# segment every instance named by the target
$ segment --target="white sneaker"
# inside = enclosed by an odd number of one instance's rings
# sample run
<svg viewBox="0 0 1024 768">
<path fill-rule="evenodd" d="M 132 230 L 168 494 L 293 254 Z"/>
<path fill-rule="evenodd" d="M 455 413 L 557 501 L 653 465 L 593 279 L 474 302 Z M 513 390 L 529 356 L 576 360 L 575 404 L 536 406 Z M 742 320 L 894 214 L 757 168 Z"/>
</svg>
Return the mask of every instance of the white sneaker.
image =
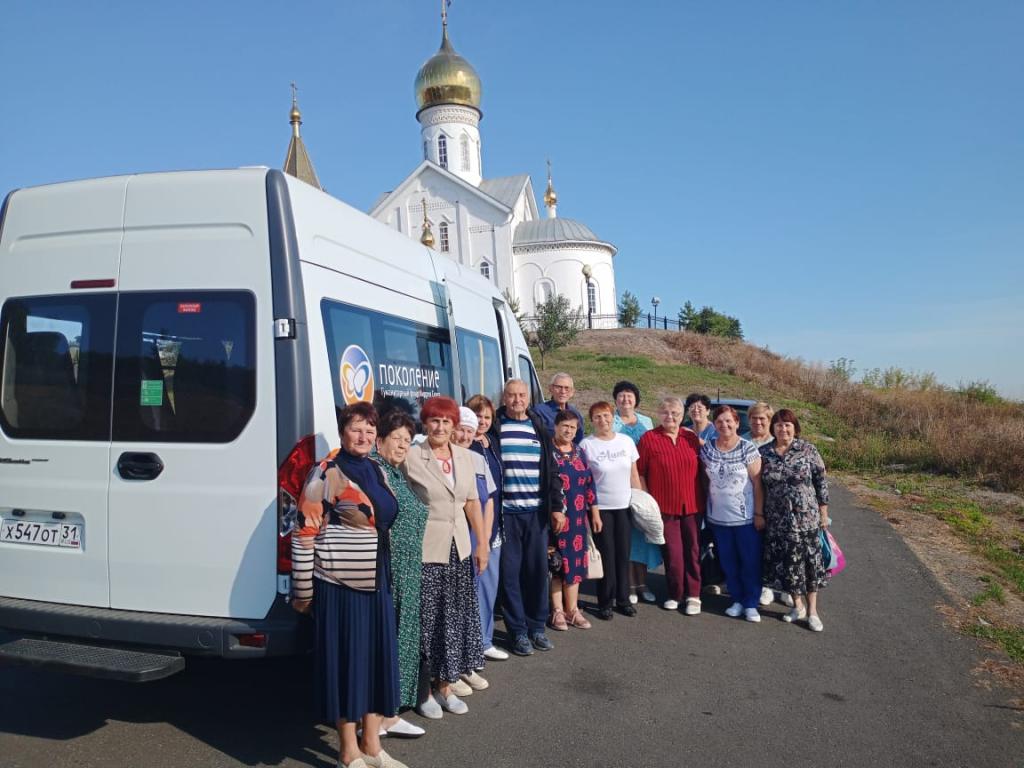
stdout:
<svg viewBox="0 0 1024 768">
<path fill-rule="evenodd" d="M 744 610 L 744 616 L 745 620 L 750 622 L 757 623 L 761 622 L 761 616 L 756 608 L 748 608 Z"/>
<path fill-rule="evenodd" d="M 776 593 L 778 602 L 785 606 L 790 608 L 794 607 L 794 602 L 791 594 L 784 592 Z"/>
<path fill-rule="evenodd" d="M 506 652 L 493 646 L 491 646 L 483 651 L 484 659 L 501 661 L 508 660 L 509 654 Z"/>
<path fill-rule="evenodd" d="M 725 612 L 727 616 L 732 617 L 738 617 L 742 614 L 744 609 L 742 604 L 738 602 L 734 602 Z"/>
<path fill-rule="evenodd" d="M 630 604 L 636 605 L 638 602 L 638 598 L 636 594 L 632 593 L 631 592 L 628 599 Z"/>
<path fill-rule="evenodd" d="M 759 604 L 764 607 L 770 606 L 774 599 L 774 594 L 772 590 L 763 586 L 759 600 Z"/>
<path fill-rule="evenodd" d="M 673 611 L 678 609 L 679 605 L 677 601 L 672 599 L 666 599 L 663 604 L 663 608 L 666 610 Z"/>
<path fill-rule="evenodd" d="M 483 690 L 489 687 L 489 682 L 475 671 L 474 671 L 469 674 L 463 674 L 460 681 L 465 683 L 473 690 L 478 691 Z"/>
<path fill-rule="evenodd" d="M 460 697 L 466 697 L 472 695 L 474 689 L 466 682 L 461 679 L 451 683 L 451 690 L 453 695 Z"/>
<path fill-rule="evenodd" d="M 792 610 L 783 616 L 782 620 L 787 623 L 792 623 L 806 619 L 807 615 L 806 610 L 802 610 L 795 607 Z"/>
<path fill-rule="evenodd" d="M 396 723 L 386 729 L 382 729 L 381 736 L 388 736 L 404 738 L 417 738 L 424 735 L 427 732 L 422 728 L 407 721 L 399 717 Z"/>
<path fill-rule="evenodd" d="M 644 602 L 649 603 L 655 603 L 657 598 L 655 594 L 649 590 L 644 590 L 641 594 L 641 598 Z"/>
<path fill-rule="evenodd" d="M 810 614 L 807 619 L 809 629 L 815 632 L 819 632 L 823 631 L 823 624 L 818 616 L 814 614 Z"/>
<path fill-rule="evenodd" d="M 388 753 L 382 749 L 377 756 L 364 755 L 363 759 L 369 768 L 408 768 L 408 766 L 392 757 Z"/>
<path fill-rule="evenodd" d="M 468 705 L 464 702 L 453 692 L 444 698 L 439 692 L 437 695 L 441 708 L 453 714 L 463 715 L 468 712 Z M 454 691 L 454 684 L 452 688 Z"/>
<path fill-rule="evenodd" d="M 701 601 L 697 598 L 692 598 L 692 597 L 685 600 L 684 614 L 690 616 L 699 615 L 701 612 Z"/>
<path fill-rule="evenodd" d="M 425 701 L 417 706 L 416 711 L 422 716 L 429 719 L 442 719 L 443 715 L 443 711 L 440 704 L 432 693 Z"/>
</svg>

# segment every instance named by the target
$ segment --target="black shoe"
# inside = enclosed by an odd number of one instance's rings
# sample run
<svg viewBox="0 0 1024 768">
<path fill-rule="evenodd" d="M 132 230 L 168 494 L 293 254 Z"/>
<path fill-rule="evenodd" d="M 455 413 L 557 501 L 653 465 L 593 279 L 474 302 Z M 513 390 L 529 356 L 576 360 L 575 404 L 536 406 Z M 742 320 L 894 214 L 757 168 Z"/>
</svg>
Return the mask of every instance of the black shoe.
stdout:
<svg viewBox="0 0 1024 768">
<path fill-rule="evenodd" d="M 543 631 L 531 635 L 529 639 L 530 642 L 534 648 L 540 651 L 548 651 L 553 649 L 554 645 Z"/>
<path fill-rule="evenodd" d="M 630 617 L 634 617 L 638 614 L 636 608 L 632 605 L 627 603 L 627 604 L 617 606 L 618 612 L 625 616 Z"/>
<path fill-rule="evenodd" d="M 614 616 L 613 611 L 611 607 L 605 607 L 601 608 L 598 608 L 596 612 L 596 616 L 600 619 L 607 621 L 611 620 Z"/>
</svg>

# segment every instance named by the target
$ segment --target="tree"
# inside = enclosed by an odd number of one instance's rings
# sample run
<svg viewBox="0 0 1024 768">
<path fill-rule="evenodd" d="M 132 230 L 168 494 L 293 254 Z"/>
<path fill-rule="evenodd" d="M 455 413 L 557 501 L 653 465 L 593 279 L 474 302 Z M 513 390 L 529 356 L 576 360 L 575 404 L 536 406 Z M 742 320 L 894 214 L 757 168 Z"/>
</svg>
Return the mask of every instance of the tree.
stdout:
<svg viewBox="0 0 1024 768">
<path fill-rule="evenodd" d="M 678 315 L 681 330 L 686 330 L 697 333 L 736 339 L 742 339 L 743 335 L 740 322 L 737 318 L 718 312 L 709 306 L 704 306 L 698 312 L 688 300 Z"/>
<path fill-rule="evenodd" d="M 512 297 L 510 290 L 507 287 L 502 294 L 511 312 L 512 312 L 525 336 L 529 335 L 527 330 L 524 326 L 524 316 L 521 310 L 520 299 Z"/>
<path fill-rule="evenodd" d="M 573 309 L 569 300 L 566 296 L 560 294 L 549 299 L 538 306 L 533 333 L 533 339 L 541 354 L 541 369 L 545 370 L 546 354 L 573 342 L 584 325 L 584 317 L 582 308 Z"/>
<path fill-rule="evenodd" d="M 627 328 L 635 326 L 641 315 L 641 307 L 638 298 L 628 290 L 623 293 L 619 306 L 619 311 L 618 320 L 620 327 L 625 327 Z"/>
</svg>

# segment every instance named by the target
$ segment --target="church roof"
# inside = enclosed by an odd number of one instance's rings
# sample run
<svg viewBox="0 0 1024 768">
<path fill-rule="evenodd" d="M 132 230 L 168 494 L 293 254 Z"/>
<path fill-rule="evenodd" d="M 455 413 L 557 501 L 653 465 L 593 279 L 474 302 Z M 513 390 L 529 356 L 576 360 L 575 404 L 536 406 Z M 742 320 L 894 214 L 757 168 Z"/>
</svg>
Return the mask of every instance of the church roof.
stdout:
<svg viewBox="0 0 1024 768">
<path fill-rule="evenodd" d="M 513 208 L 530 178 L 526 173 L 518 175 L 481 180 L 479 187 L 480 191 L 501 202 L 509 208 Z"/>
<path fill-rule="evenodd" d="M 580 222 L 567 218 L 549 218 L 523 222 L 518 225 L 514 234 L 513 246 L 518 246 L 562 242 L 591 242 L 609 247 L 614 250 L 614 246 L 602 240 L 595 235 L 590 228 Z"/>
<path fill-rule="evenodd" d="M 293 89 L 293 101 L 290 119 L 293 128 L 292 135 L 287 151 L 283 167 L 283 171 L 323 191 L 308 152 L 300 135 L 299 127 L 302 121 Z"/>
</svg>

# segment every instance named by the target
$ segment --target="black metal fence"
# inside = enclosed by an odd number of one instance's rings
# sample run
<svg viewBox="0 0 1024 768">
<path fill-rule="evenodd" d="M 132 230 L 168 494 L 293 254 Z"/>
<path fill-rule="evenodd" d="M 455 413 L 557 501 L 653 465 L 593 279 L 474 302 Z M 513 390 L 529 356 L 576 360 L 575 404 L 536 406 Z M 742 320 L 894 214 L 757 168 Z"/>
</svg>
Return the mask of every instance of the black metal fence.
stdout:
<svg viewBox="0 0 1024 768">
<path fill-rule="evenodd" d="M 667 316 L 648 312 L 640 315 L 632 327 L 641 328 L 669 330 L 677 331 L 682 329 L 678 320 Z M 610 329 L 623 327 L 616 314 L 591 314 L 582 316 L 582 329 Z M 537 319 L 536 315 L 528 315 L 523 317 L 523 326 L 530 329 Z"/>
</svg>

